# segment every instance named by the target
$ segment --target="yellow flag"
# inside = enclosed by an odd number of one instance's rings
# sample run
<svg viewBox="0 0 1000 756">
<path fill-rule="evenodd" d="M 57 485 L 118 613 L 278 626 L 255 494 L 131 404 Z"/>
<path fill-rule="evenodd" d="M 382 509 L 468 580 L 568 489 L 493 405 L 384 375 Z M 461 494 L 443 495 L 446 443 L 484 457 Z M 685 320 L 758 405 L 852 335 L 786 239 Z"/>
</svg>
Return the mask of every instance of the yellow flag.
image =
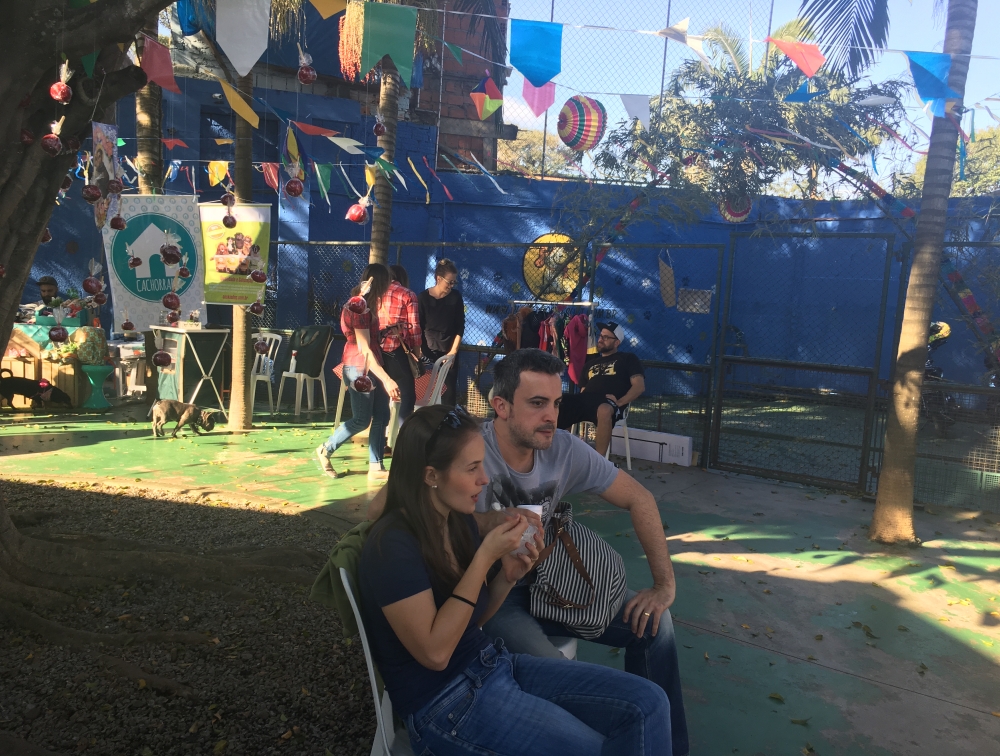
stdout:
<svg viewBox="0 0 1000 756">
<path fill-rule="evenodd" d="M 320 14 L 324 20 L 332 16 L 345 10 L 347 5 L 347 0 L 311 0 L 311 3 Z"/>
<path fill-rule="evenodd" d="M 259 125 L 259 118 L 250 106 L 246 102 L 241 95 L 224 80 L 220 78 L 218 80 L 223 90 L 223 92 L 232 110 L 249 123 L 255 130 Z"/>
<path fill-rule="evenodd" d="M 220 138 L 216 138 L 215 141 L 217 145 L 225 145 L 234 143 L 234 139 Z"/>
<path fill-rule="evenodd" d="M 226 176 L 228 172 L 228 161 L 211 161 L 208 165 L 208 171 L 210 186 L 217 186 Z"/>
<path fill-rule="evenodd" d="M 365 164 L 365 174 L 369 192 L 370 193 L 376 182 L 376 165 Z"/>
</svg>

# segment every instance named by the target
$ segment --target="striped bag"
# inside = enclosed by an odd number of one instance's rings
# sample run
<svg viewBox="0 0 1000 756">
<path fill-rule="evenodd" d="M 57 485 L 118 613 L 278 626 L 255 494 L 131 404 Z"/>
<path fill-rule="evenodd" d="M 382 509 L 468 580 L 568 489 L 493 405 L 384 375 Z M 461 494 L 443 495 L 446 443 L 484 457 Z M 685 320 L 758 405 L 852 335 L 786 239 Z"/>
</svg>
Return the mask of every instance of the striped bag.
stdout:
<svg viewBox="0 0 1000 756">
<path fill-rule="evenodd" d="M 571 505 L 561 501 L 547 524 L 545 535 L 546 546 L 541 551 L 536 568 L 536 579 L 530 588 L 530 612 L 536 618 L 559 622 L 582 638 L 592 640 L 602 635 L 623 604 L 627 591 L 626 576 L 622 558 L 612 546 L 589 528 L 573 521 Z"/>
</svg>

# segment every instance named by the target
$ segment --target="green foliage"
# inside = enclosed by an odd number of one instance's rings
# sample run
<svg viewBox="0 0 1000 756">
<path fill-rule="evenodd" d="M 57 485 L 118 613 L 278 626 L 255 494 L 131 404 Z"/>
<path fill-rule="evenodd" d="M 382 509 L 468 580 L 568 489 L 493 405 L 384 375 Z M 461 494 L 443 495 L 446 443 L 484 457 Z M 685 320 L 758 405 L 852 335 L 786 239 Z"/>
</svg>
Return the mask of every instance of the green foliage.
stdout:
<svg viewBox="0 0 1000 756">
<path fill-rule="evenodd" d="M 525 173 L 532 175 L 540 175 L 542 167 L 542 130 L 519 130 L 516 141 L 498 140 L 497 158 L 498 170 L 502 172 Z M 582 155 L 566 147 L 557 136 L 549 134 L 546 141 L 545 156 L 545 175 L 578 179 L 581 175 L 580 163 Z"/>
<path fill-rule="evenodd" d="M 825 180 L 829 164 L 837 164 L 844 154 L 866 155 L 885 139 L 871 118 L 897 128 L 904 114 L 898 99 L 906 85 L 897 79 L 864 87 L 852 86 L 843 73 L 823 67 L 812 80 L 811 91 L 828 91 L 806 104 L 782 101 L 807 79 L 789 59 L 773 51 L 751 71 L 741 42 L 724 26 L 705 33 L 707 51 L 714 64 L 708 66 L 699 61 L 688 61 L 672 76 L 666 93 L 653 101 L 650 134 L 635 123 L 622 123 L 607 137 L 594 161 L 601 177 L 612 182 L 645 183 L 653 175 L 666 175 L 665 187 L 700 191 L 715 201 L 760 197 L 780 177 L 810 171 L 814 185 Z M 774 33 L 785 37 L 808 38 L 809 30 L 798 21 Z M 887 106 L 859 106 L 856 102 L 874 95 L 892 97 L 896 102 Z M 831 149 L 805 144 L 795 133 Z M 779 141 L 752 130 L 771 132 Z"/>
<path fill-rule="evenodd" d="M 800 16 L 817 30 L 817 35 L 827 53 L 829 67 L 838 70 L 847 69 L 854 78 L 874 62 L 877 55 L 887 44 L 889 25 L 888 0 L 801 0 Z"/>
<path fill-rule="evenodd" d="M 989 129 L 978 131 L 976 141 L 966 144 L 965 180 L 959 180 L 960 172 L 959 160 L 956 158 L 952 188 L 952 197 L 969 197 L 1000 194 L 1000 127 L 994 127 Z M 900 178 L 901 194 L 917 197 L 922 192 L 926 160 L 925 155 L 915 164 L 913 172 Z"/>
</svg>

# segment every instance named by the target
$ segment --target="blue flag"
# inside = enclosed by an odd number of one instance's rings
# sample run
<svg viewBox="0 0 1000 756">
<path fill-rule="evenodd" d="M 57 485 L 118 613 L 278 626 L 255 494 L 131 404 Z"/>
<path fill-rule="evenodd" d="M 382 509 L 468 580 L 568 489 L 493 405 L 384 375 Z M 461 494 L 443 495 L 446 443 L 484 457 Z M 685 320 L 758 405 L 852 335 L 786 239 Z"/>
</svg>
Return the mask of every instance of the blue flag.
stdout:
<svg viewBox="0 0 1000 756">
<path fill-rule="evenodd" d="M 561 55 L 562 25 L 554 23 L 511 19 L 511 36 L 510 59 L 512 65 L 535 87 L 543 86 L 561 71 Z"/>
<path fill-rule="evenodd" d="M 950 54 L 927 52 L 904 52 L 908 58 L 910 69 L 918 95 L 923 102 L 933 102 L 931 110 L 935 116 L 943 117 L 945 113 L 945 99 L 959 99 L 960 95 L 948 86 L 948 81 L 952 59 Z"/>
</svg>

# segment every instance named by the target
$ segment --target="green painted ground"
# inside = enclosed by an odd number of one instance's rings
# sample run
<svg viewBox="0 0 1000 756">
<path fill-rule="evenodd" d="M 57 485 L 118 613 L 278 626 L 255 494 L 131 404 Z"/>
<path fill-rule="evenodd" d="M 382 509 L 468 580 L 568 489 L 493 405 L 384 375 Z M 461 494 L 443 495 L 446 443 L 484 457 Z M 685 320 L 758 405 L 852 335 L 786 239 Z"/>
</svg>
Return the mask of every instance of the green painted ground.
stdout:
<svg viewBox="0 0 1000 756">
<path fill-rule="evenodd" d="M 872 504 L 837 494 L 763 480 L 646 463 L 634 474 L 658 499 L 678 579 L 678 599 L 673 607 L 693 750 L 697 755 L 865 754 L 982 754 L 999 752 L 1000 720 L 1000 530 L 992 515 L 955 510 L 917 511 L 922 548 L 889 553 L 874 550 L 864 534 Z M 287 415 L 238 437 L 221 432 L 171 441 L 153 439 L 141 405 L 106 416 L 0 416 L 0 474 L 33 480 L 102 479 L 202 492 L 207 496 L 274 507 L 291 515 L 306 514 L 339 530 L 362 518 L 368 496 L 366 447 L 353 443 L 337 454 L 354 473 L 337 482 L 321 475 L 312 451 L 329 434 L 332 417 L 295 422 Z M 628 516 L 591 496 L 575 502 L 581 520 L 608 538 L 625 557 L 632 587 L 648 585 L 650 578 Z M 625 654 L 582 642 L 580 659 L 621 667 Z"/>
</svg>

